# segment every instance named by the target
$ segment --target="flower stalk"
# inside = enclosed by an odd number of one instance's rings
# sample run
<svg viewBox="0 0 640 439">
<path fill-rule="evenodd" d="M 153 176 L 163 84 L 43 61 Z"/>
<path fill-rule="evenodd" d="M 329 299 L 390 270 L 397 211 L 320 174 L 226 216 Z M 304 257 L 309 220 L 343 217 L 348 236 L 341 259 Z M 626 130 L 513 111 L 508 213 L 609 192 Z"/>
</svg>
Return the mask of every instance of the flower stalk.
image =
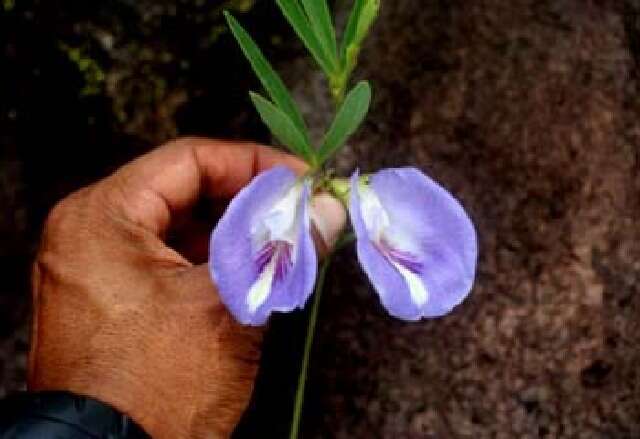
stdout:
<svg viewBox="0 0 640 439">
<path fill-rule="evenodd" d="M 293 410 L 289 439 L 297 439 L 299 431 L 307 378 L 309 361 L 314 339 L 321 299 L 326 277 L 332 258 L 332 254 L 329 254 L 325 259 L 322 264 L 318 277 L 311 309 L 308 322 L 302 361 L 301 367 L 299 375 Z"/>
</svg>

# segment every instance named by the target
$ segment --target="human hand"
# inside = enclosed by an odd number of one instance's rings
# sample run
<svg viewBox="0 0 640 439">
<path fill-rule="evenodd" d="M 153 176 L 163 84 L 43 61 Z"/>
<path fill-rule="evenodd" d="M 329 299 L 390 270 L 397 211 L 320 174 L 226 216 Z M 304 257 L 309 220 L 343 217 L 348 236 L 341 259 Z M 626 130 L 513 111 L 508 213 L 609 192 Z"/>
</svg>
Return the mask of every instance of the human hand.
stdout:
<svg viewBox="0 0 640 439">
<path fill-rule="evenodd" d="M 258 365 L 262 335 L 260 329 L 238 325 L 221 304 L 202 257 L 202 249 L 207 249 L 211 222 L 204 228 L 194 227 L 190 214 L 196 202 L 204 197 L 227 199 L 234 195 L 257 173 L 280 163 L 302 173 L 305 165 L 291 156 L 265 147 L 200 139 L 183 139 L 166 145 L 128 164 L 109 177 L 66 198 L 55 207 L 48 218 L 34 269 L 33 289 L 34 311 L 28 381 L 30 390 L 65 390 L 95 398 L 111 405 L 130 416 L 155 438 L 228 437 L 233 430 L 249 400 Z M 337 201 L 321 195 L 314 203 L 320 249 L 330 247 L 345 224 L 345 211 Z M 165 242 L 175 229 L 182 230 L 178 247 L 173 248 Z"/>
</svg>

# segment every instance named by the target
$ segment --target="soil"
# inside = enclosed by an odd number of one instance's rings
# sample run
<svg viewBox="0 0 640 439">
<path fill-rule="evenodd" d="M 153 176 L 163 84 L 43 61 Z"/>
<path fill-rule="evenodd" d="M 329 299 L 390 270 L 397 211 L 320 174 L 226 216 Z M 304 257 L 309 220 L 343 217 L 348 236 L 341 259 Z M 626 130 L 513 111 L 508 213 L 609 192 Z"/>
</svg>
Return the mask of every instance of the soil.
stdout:
<svg viewBox="0 0 640 439">
<path fill-rule="evenodd" d="M 640 226 L 640 1 L 538 0 L 433 1 L 384 0 L 381 16 L 361 58 L 356 77 L 371 79 L 375 94 L 370 118 L 333 165 L 346 176 L 356 167 L 366 171 L 393 166 L 416 165 L 443 184 L 463 202 L 477 225 L 481 252 L 476 287 L 467 301 L 446 318 L 409 324 L 387 317 L 349 249 L 342 251 L 332 269 L 322 305 L 319 330 L 312 358 L 303 437 L 370 438 L 640 438 Z M 185 134 L 268 139 L 245 96 L 246 88 L 258 86 L 229 37 L 215 30 L 221 24 L 217 2 L 183 1 L 113 1 L 89 9 L 83 2 L 27 0 L 0 14 L 1 62 L 5 79 L 0 85 L 0 205 L 7 206 L 0 222 L 0 252 L 3 280 L 0 290 L 0 394 L 23 386 L 28 310 L 28 266 L 44 214 L 56 199 L 170 137 Z M 236 437 L 285 437 L 305 322 L 304 313 L 273 320 L 254 403 Z M 241 19 L 274 58 L 313 126 L 323 127 L 331 110 L 322 79 L 313 69 L 269 1 L 258 1 Z M 94 61 L 78 62 L 71 48 L 82 48 L 80 56 Z"/>
</svg>

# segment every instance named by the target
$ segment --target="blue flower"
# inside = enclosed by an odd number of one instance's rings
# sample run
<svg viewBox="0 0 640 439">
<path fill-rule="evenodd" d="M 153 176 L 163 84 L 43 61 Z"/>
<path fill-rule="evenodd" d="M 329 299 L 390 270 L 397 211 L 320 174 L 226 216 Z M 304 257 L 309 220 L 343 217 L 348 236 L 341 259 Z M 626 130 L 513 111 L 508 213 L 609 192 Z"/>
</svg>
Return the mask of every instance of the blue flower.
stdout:
<svg viewBox="0 0 640 439">
<path fill-rule="evenodd" d="M 357 255 L 362 266 L 376 290 L 384 307 L 395 317 L 410 321 L 446 315 L 470 293 L 475 275 L 477 256 L 477 238 L 473 224 L 458 201 L 442 187 L 415 168 L 384 169 L 373 175 L 366 181 L 356 173 L 352 176 L 349 212 L 357 239 Z"/>
<path fill-rule="evenodd" d="M 259 175 L 233 199 L 212 235 L 210 251 L 210 270 L 222 301 L 239 322 L 249 325 L 263 325 L 273 312 L 287 312 L 303 307 L 312 292 L 317 272 L 317 258 L 310 230 L 309 202 L 310 198 L 310 181 L 298 178 L 292 171 L 284 167 L 276 167 Z"/>
<path fill-rule="evenodd" d="M 446 315 L 469 294 L 475 276 L 477 257 L 477 238 L 473 224 L 458 201 L 442 187 L 414 167 L 383 170 L 363 179 L 357 172 L 352 176 L 349 187 L 349 212 L 357 240 L 358 259 L 376 290 L 383 305 L 391 315 L 409 321 Z M 317 257 L 310 229 L 310 196 L 312 181 L 298 177 L 286 167 L 277 167 L 259 175 L 234 198 L 213 233 L 211 241 L 210 270 L 222 301 L 239 322 L 250 325 L 263 325 L 273 312 L 288 312 L 304 306 L 312 292 L 317 272 Z"/>
</svg>

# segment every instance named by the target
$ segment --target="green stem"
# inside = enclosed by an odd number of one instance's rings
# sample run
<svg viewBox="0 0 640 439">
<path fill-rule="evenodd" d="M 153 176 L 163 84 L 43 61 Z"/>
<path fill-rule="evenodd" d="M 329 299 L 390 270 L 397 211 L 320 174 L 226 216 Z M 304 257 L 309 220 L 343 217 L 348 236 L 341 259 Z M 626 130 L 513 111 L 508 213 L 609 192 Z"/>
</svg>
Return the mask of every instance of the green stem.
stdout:
<svg viewBox="0 0 640 439">
<path fill-rule="evenodd" d="M 334 76 L 330 77 L 329 81 L 331 93 L 336 110 L 339 110 L 344 100 L 345 96 L 348 77 L 345 71 L 341 71 L 341 72 Z"/>
<path fill-rule="evenodd" d="M 310 355 L 313 343 L 317 321 L 319 306 L 327 272 L 329 266 L 331 261 L 331 255 L 328 255 L 322 264 L 315 289 L 313 302 L 311 312 L 308 323 L 302 365 L 298 380 L 298 383 L 294 405 L 292 421 L 289 439 L 297 439 L 300 425 L 302 410 L 304 402 L 305 389 Z"/>
<path fill-rule="evenodd" d="M 293 411 L 292 420 L 289 438 L 294 439 L 298 438 L 306 385 L 308 368 L 311 350 L 313 343 L 321 298 L 326 276 L 333 254 L 340 249 L 354 241 L 355 238 L 353 234 L 345 233 L 337 242 L 332 252 L 326 256 L 321 266 L 314 291 L 314 295 L 311 312 L 308 323 L 301 369 L 299 375 Z M 337 111 L 341 104 L 344 99 L 347 81 L 346 77 L 339 79 L 337 86 L 333 91 L 334 104 Z"/>
</svg>

